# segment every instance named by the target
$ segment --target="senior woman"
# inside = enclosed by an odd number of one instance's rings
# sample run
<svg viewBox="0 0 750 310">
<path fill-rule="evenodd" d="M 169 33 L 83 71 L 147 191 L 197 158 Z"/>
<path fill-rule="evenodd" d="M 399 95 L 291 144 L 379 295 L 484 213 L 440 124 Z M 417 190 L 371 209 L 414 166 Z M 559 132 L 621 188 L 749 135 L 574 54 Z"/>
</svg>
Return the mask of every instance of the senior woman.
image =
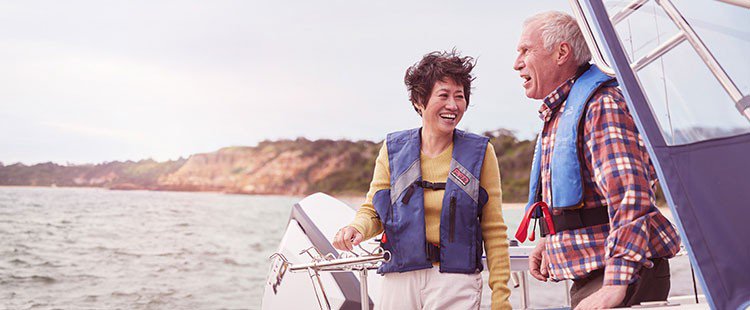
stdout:
<svg viewBox="0 0 750 310">
<path fill-rule="evenodd" d="M 405 79 L 412 106 L 421 117 L 422 127 L 388 134 L 376 160 L 374 173 L 366 201 L 358 211 L 353 222 L 339 231 L 334 238 L 334 246 L 340 250 L 350 250 L 361 242 L 382 233 L 381 246 L 392 253 L 391 261 L 382 265 L 377 272 L 384 275 L 378 307 L 382 309 L 478 309 L 481 299 L 482 241 L 486 250 L 493 309 L 510 308 L 508 297 L 509 261 L 506 228 L 502 217 L 500 177 L 498 164 L 494 149 L 487 138 L 455 129 L 466 111 L 470 98 L 472 77 L 471 72 L 475 63 L 471 57 L 464 57 L 454 52 L 435 52 L 425 55 L 420 62 L 407 69 Z"/>
</svg>

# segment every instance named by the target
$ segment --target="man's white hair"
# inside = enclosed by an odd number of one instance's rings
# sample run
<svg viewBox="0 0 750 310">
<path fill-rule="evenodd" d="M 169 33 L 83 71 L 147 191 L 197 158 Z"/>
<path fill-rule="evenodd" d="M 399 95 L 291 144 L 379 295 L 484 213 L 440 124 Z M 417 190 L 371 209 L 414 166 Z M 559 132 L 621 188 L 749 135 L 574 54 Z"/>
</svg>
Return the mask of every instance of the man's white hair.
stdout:
<svg viewBox="0 0 750 310">
<path fill-rule="evenodd" d="M 523 25 L 525 27 L 534 22 L 541 22 L 540 30 L 542 39 L 545 49 L 552 51 L 554 47 L 566 41 L 571 46 L 575 63 L 579 66 L 591 60 L 591 54 L 587 46 L 577 21 L 571 16 L 565 13 L 557 11 L 550 11 L 537 14 L 527 19 Z"/>
</svg>

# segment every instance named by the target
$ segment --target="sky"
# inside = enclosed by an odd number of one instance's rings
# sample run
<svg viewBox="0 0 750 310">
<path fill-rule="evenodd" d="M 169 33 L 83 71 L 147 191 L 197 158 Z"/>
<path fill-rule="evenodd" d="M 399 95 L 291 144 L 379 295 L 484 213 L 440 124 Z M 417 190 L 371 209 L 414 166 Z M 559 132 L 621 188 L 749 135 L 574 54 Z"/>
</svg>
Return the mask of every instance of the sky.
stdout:
<svg viewBox="0 0 750 310">
<path fill-rule="evenodd" d="M 531 138 L 540 124 L 535 112 L 539 104 L 525 98 L 519 76 L 511 69 L 523 19 L 535 13 L 553 9 L 569 11 L 568 1 L 529 1 L 510 6 L 498 1 L 468 2 L 420 1 L 91 1 L 0 1 L 0 126 L 0 160 L 3 164 L 48 162 L 80 164 L 119 160 L 174 159 L 229 146 L 252 146 L 263 140 L 292 139 L 299 137 L 381 141 L 388 132 L 420 126 L 420 118 L 411 108 L 403 81 L 405 69 L 430 51 L 455 48 L 478 59 L 472 102 L 459 127 L 478 132 L 500 128 L 514 129 L 521 138 Z"/>
<path fill-rule="evenodd" d="M 146 159 L 169 160 L 230 146 L 251 146 L 263 140 L 294 139 L 298 137 L 381 141 L 388 132 L 420 126 L 421 120 L 411 107 L 403 81 L 404 70 L 430 51 L 456 49 L 478 60 L 471 104 L 459 127 L 474 132 L 505 128 L 515 131 L 519 138 L 531 139 L 541 126 L 537 113 L 540 102 L 525 98 L 518 74 L 512 68 L 523 20 L 536 13 L 550 10 L 571 11 L 567 0 L 510 1 L 193 1 L 78 1 L 0 1 L 0 157 L 2 164 L 51 162 L 77 164 Z"/>
</svg>

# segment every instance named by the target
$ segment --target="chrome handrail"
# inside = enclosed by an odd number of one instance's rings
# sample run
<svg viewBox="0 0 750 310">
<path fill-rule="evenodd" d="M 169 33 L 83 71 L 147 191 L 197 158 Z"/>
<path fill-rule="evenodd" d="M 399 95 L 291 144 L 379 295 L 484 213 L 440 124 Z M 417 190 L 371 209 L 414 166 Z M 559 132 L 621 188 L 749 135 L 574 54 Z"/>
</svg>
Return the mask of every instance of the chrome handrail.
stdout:
<svg viewBox="0 0 750 310">
<path fill-rule="evenodd" d="M 314 262 L 299 264 L 290 264 L 288 269 L 292 272 L 302 272 L 310 268 L 320 271 L 344 271 L 357 270 L 363 267 L 359 265 L 390 261 L 390 252 L 384 251 L 378 254 L 354 257 L 346 257 L 328 260 L 312 261 Z M 376 268 L 376 266 L 367 266 L 368 269 Z"/>
<path fill-rule="evenodd" d="M 360 247 L 367 255 L 358 255 L 354 252 L 344 253 L 337 259 L 331 254 L 323 255 L 314 246 L 300 252 L 300 254 L 307 253 L 313 260 L 309 263 L 305 263 L 291 264 L 282 253 L 274 253 L 270 258 L 276 258 L 282 261 L 276 276 L 278 286 L 286 271 L 297 273 L 302 272 L 306 272 L 310 275 L 312 283 L 320 309 L 331 309 L 329 301 L 322 282 L 320 278 L 320 272 L 358 271 L 360 278 L 360 297 L 361 309 L 365 310 L 369 310 L 369 298 L 367 282 L 367 274 L 369 269 L 374 269 L 384 262 L 389 262 L 391 258 L 391 253 L 379 247 L 371 252 L 367 251 Z M 310 252 L 314 250 L 316 254 Z"/>
</svg>

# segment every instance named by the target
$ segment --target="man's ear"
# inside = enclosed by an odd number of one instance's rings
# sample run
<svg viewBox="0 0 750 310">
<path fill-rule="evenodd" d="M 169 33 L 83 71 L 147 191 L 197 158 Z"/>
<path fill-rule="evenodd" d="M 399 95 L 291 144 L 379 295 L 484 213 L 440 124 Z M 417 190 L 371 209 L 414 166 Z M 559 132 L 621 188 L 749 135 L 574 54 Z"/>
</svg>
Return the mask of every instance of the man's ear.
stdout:
<svg viewBox="0 0 750 310">
<path fill-rule="evenodd" d="M 558 47 L 556 53 L 556 62 L 558 65 L 562 65 L 566 63 L 573 58 L 571 45 L 566 42 L 562 42 Z"/>
</svg>

